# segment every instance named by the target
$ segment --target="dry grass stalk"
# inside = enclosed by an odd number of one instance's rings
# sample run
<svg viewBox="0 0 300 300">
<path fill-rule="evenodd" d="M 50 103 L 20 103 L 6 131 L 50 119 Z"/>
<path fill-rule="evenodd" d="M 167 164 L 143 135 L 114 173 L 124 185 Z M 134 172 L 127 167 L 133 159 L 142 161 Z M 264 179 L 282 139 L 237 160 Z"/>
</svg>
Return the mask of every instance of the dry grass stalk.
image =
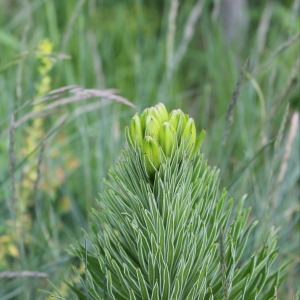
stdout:
<svg viewBox="0 0 300 300">
<path fill-rule="evenodd" d="M 97 97 L 106 98 L 110 100 L 114 100 L 122 103 L 132 107 L 135 107 L 135 105 L 126 99 L 120 96 L 114 94 L 107 90 L 87 89 L 83 89 L 79 87 L 78 88 L 74 88 L 71 92 L 75 94 L 75 96 L 71 97 L 64 98 L 50 104 L 44 107 L 44 109 L 48 110 L 60 106 L 67 104 L 78 102 L 92 98 Z"/>
<path fill-rule="evenodd" d="M 8 278 L 25 277 L 32 277 L 47 278 L 48 276 L 48 274 L 46 273 L 31 271 L 22 271 L 14 272 L 10 271 L 0 272 L 0 280 L 6 279 Z"/>
<path fill-rule="evenodd" d="M 255 78 L 249 73 L 245 71 L 245 75 L 249 80 L 256 92 L 259 100 L 261 111 L 261 116 L 262 122 L 261 129 L 263 132 L 266 116 L 266 111 L 265 98 L 263 94 L 262 90 L 259 85 Z"/>
<path fill-rule="evenodd" d="M 66 32 L 65 33 L 63 36 L 61 44 L 61 52 L 65 52 L 67 44 L 69 40 L 72 30 L 74 26 L 75 21 L 84 4 L 86 0 L 82 0 L 78 2 L 71 17 L 68 23 Z"/>
<path fill-rule="evenodd" d="M 117 91 L 118 90 L 112 89 L 106 89 L 102 90 L 98 89 L 85 89 L 80 87 L 80 86 L 75 85 L 71 85 L 55 90 L 54 90 L 47 94 L 46 96 L 42 97 L 40 101 L 36 101 L 33 105 L 39 104 L 43 102 L 60 98 L 64 95 L 64 91 L 75 95 L 79 100 L 74 100 L 77 101 L 84 100 L 95 97 L 100 97 L 118 101 L 132 107 L 135 107 L 135 105 L 126 99 L 120 96 L 116 95 Z M 71 98 L 69 97 L 58 100 L 60 104 L 61 100 L 63 103 L 67 99 Z M 71 103 L 74 101 L 71 100 L 65 102 Z"/>
<path fill-rule="evenodd" d="M 285 149 L 280 168 L 280 170 L 277 182 L 277 186 L 280 186 L 285 176 L 288 164 L 288 161 L 292 151 L 292 148 L 295 137 L 299 127 L 299 112 L 294 112 L 292 116 L 290 129 L 287 137 Z M 277 193 L 277 197 L 275 197 L 276 200 L 278 197 L 278 190 Z"/>
<path fill-rule="evenodd" d="M 136 106 L 127 99 L 115 94 L 116 90 L 110 89 L 105 90 L 89 89 L 84 89 L 76 85 L 71 85 L 55 90 L 51 91 L 48 95 L 44 97 L 39 101 L 33 103 L 33 99 L 26 102 L 28 106 L 28 104 L 37 105 L 44 102 L 57 99 L 59 99 L 43 107 L 43 110 L 39 112 L 33 111 L 28 113 L 20 119 L 14 122 L 14 128 L 18 127 L 27 121 L 34 118 L 43 117 L 51 115 L 55 113 L 59 107 L 64 106 L 68 104 L 76 103 L 90 99 L 96 97 L 105 98 L 109 100 L 114 100 L 122 103 L 134 108 Z M 61 96 L 66 92 L 76 95 L 67 97 L 61 99 Z M 94 106 L 98 108 L 108 104 L 110 102 L 102 100 L 104 104 L 100 105 L 98 104 Z M 2 135 L 8 132 L 7 131 L 3 131 Z"/>
<path fill-rule="evenodd" d="M 91 50 L 93 58 L 95 72 L 97 79 L 97 86 L 101 88 L 103 88 L 105 85 L 104 75 L 103 70 L 101 58 L 99 52 L 97 48 L 96 39 L 95 35 L 94 35 L 93 31 L 89 31 L 87 35 L 88 40 Z"/>
<path fill-rule="evenodd" d="M 52 90 L 47 94 L 50 95 L 55 94 L 59 94 L 63 92 L 73 90 L 71 89 L 76 88 L 80 86 L 73 84 L 75 85 L 70 85 L 62 87 L 57 89 Z M 42 99 L 44 99 L 47 97 L 42 97 Z"/>
<path fill-rule="evenodd" d="M 65 124 L 70 116 L 70 115 L 66 113 L 66 114 L 61 115 L 56 121 L 54 125 L 51 130 L 47 133 L 43 140 L 44 143 L 50 143 L 53 138 L 55 137 L 55 133 L 57 133 L 61 127 Z"/>
<path fill-rule="evenodd" d="M 222 146 L 225 145 L 227 137 L 233 122 L 233 111 L 236 105 L 237 100 L 239 95 L 244 75 L 245 72 L 248 64 L 248 58 L 247 58 L 240 73 L 240 75 L 236 85 L 233 92 L 232 97 L 227 110 L 226 115 L 226 119 L 224 131 L 222 141 Z"/>
<path fill-rule="evenodd" d="M 59 59 L 71 59 L 71 56 L 61 53 L 52 52 L 51 55 L 42 51 L 38 51 L 35 49 L 29 49 L 31 50 L 27 50 L 15 56 L 13 60 L 9 62 L 2 67 L 0 69 L 0 74 L 8 69 L 14 65 L 19 64 L 21 60 L 23 60 L 29 56 L 32 55 L 43 55 L 47 54 L 50 58 L 54 60 Z"/>
<path fill-rule="evenodd" d="M 15 123 L 15 128 L 17 128 L 24 123 L 29 120 L 32 119 L 46 117 L 54 114 L 54 113 L 58 111 L 56 110 L 53 109 L 53 110 L 37 112 L 36 111 L 32 111 L 17 121 Z"/>
<path fill-rule="evenodd" d="M 44 138 L 41 144 L 40 152 L 38 157 L 37 170 L 37 175 L 36 179 L 34 183 L 33 192 L 33 202 L 36 203 L 37 196 L 37 192 L 38 184 L 40 180 L 41 176 L 41 168 L 43 156 L 46 142 L 45 138 Z"/>
<path fill-rule="evenodd" d="M 81 106 L 77 108 L 71 113 L 66 113 L 60 116 L 53 126 L 51 130 L 48 132 L 44 138 L 43 142 L 48 142 L 49 144 L 51 140 L 55 137 L 55 133 L 57 133 L 62 126 L 81 115 L 87 113 L 94 111 L 110 103 L 110 101 L 106 99 L 107 100 L 104 100 Z"/>
<path fill-rule="evenodd" d="M 168 77 L 170 77 L 172 73 L 174 65 L 174 56 L 173 58 L 174 52 L 174 43 L 176 27 L 176 19 L 178 11 L 179 1 L 177 0 L 172 0 L 169 15 L 168 25 L 167 44 L 166 50 L 167 62 L 167 69 Z"/>
<path fill-rule="evenodd" d="M 188 45 L 193 36 L 195 30 L 195 26 L 201 14 L 203 7 L 205 3 L 205 0 L 198 0 L 190 14 L 184 28 L 184 34 L 179 46 L 175 54 L 174 60 L 174 64 L 177 66 L 179 65 L 183 57 L 187 50 Z"/>
<path fill-rule="evenodd" d="M 299 72 L 300 62 L 300 55 L 299 55 L 295 64 L 291 71 L 291 72 L 285 83 L 283 88 L 279 95 L 275 101 L 275 104 L 274 104 L 270 115 L 273 116 L 275 113 L 278 107 L 288 93 L 291 89 L 293 84 L 296 80 L 298 76 Z"/>
<path fill-rule="evenodd" d="M 220 14 L 221 6 L 221 0 L 214 0 L 214 5 L 211 16 L 213 21 L 216 22 Z"/>
<path fill-rule="evenodd" d="M 14 133 L 16 128 L 17 128 L 30 119 L 45 117 L 53 114 L 57 112 L 57 108 L 66 104 L 69 104 L 96 97 L 105 98 L 99 101 L 78 107 L 70 113 L 70 112 L 62 114 L 51 129 L 44 138 L 44 142 L 49 141 L 61 127 L 65 123 L 77 117 L 82 114 L 90 112 L 110 104 L 110 100 L 114 100 L 123 103 L 132 107 L 136 106 L 126 99 L 113 93 L 117 90 L 110 89 L 104 90 L 88 89 L 84 89 L 76 85 L 72 85 L 53 90 L 50 92 L 37 103 L 34 103 L 34 105 L 42 102 L 60 98 L 63 93 L 73 93 L 76 95 L 66 98 L 57 100 L 50 104 L 43 107 L 43 110 L 39 112 L 32 111 L 20 119 L 15 121 L 13 116 L 9 127 L 1 132 L 0 137 L 1 137 L 9 133 L 10 137 L 10 156 L 9 160 L 10 168 L 10 172 L 0 183 L 4 182 L 10 178 L 12 185 L 12 204 L 15 204 L 15 182 L 14 178 L 15 164 L 15 159 L 13 147 L 14 145 Z M 18 164 L 17 169 L 21 167 L 27 160 L 26 158 Z M 33 100 L 26 101 L 26 105 L 32 104 Z M 33 150 L 33 154 L 41 145 L 39 144 L 37 148 Z"/>
<path fill-rule="evenodd" d="M 281 45 L 277 47 L 273 53 L 269 56 L 270 58 L 263 64 L 259 67 L 255 68 L 252 73 L 254 75 L 260 72 L 270 65 L 273 61 L 276 56 L 281 52 L 290 46 L 297 41 L 300 37 L 300 33 L 298 33 L 295 35 L 281 44 Z"/>
<path fill-rule="evenodd" d="M 10 172 L 11 188 L 11 204 L 13 208 L 11 213 L 12 213 L 13 218 L 15 217 L 16 201 L 16 195 L 15 176 L 15 165 L 16 163 L 14 150 L 15 136 L 14 116 L 12 113 L 11 117 L 9 131 L 9 168 Z"/>
<path fill-rule="evenodd" d="M 259 26 L 258 30 L 257 39 L 257 43 L 258 53 L 260 56 L 265 47 L 266 38 L 267 34 L 270 24 L 271 17 L 273 12 L 273 3 L 267 3 L 263 12 Z"/>
<path fill-rule="evenodd" d="M 270 171 L 269 190 L 268 195 L 270 195 L 271 199 L 273 198 L 272 205 L 273 203 L 273 207 L 275 207 L 275 201 L 276 197 L 273 197 L 274 195 L 274 170 L 276 161 L 278 157 L 279 152 L 281 143 L 283 136 L 284 130 L 289 112 L 289 102 L 286 107 L 286 110 L 282 120 L 278 134 L 275 141 L 274 150 L 274 154 L 272 162 L 271 170 Z"/>
<path fill-rule="evenodd" d="M 28 17 L 27 18 L 27 22 L 24 28 L 22 35 L 20 53 L 21 53 L 25 51 L 25 47 L 29 30 L 32 24 L 32 14 L 31 7 L 28 1 L 29 0 L 25 0 L 24 2 Z M 16 91 L 17 103 L 17 107 L 19 107 L 20 102 L 22 95 L 22 89 L 21 85 L 22 81 L 23 63 L 23 60 L 21 60 L 18 67 L 16 79 Z"/>
<path fill-rule="evenodd" d="M 300 0 L 294 0 L 294 2 L 292 6 L 292 11 L 290 21 L 290 35 L 293 29 L 293 27 L 299 14 Z"/>
</svg>

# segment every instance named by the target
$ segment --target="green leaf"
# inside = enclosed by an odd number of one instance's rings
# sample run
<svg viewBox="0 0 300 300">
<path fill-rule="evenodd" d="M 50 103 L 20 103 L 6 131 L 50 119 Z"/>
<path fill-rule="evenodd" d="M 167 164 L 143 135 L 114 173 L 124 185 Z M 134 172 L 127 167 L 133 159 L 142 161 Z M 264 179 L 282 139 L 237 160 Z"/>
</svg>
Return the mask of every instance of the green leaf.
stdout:
<svg viewBox="0 0 300 300">
<path fill-rule="evenodd" d="M 141 293 L 143 300 L 149 300 L 149 296 L 147 286 L 143 276 L 140 269 L 137 269 L 138 280 L 141 292 Z"/>
<path fill-rule="evenodd" d="M 153 289 L 152 293 L 151 300 L 160 300 L 159 293 L 159 287 L 157 282 L 156 282 Z"/>
<path fill-rule="evenodd" d="M 132 289 L 131 288 L 129 292 L 130 298 L 130 300 L 136 300 L 135 294 L 134 293 Z"/>
</svg>

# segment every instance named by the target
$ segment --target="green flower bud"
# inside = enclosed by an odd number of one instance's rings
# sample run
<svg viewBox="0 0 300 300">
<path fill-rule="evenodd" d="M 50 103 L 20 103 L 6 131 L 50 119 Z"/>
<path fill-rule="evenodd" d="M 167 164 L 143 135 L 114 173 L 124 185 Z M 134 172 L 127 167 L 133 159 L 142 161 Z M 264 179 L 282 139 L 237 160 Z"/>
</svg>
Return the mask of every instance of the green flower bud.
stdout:
<svg viewBox="0 0 300 300">
<path fill-rule="evenodd" d="M 177 130 L 180 118 L 180 114 L 179 110 L 172 110 L 169 116 L 169 121 L 171 125 L 172 123 L 172 127 L 173 126 L 175 130 Z"/>
<path fill-rule="evenodd" d="M 186 143 L 186 145 L 189 150 L 194 149 L 196 140 L 196 129 L 194 120 L 191 118 L 188 120 L 185 127 L 184 128 L 182 136 L 184 139 Z"/>
<path fill-rule="evenodd" d="M 155 105 L 155 108 L 160 116 L 160 117 L 162 121 L 163 122 L 161 123 L 166 122 L 169 120 L 168 112 L 166 108 L 163 103 L 159 103 Z"/>
<path fill-rule="evenodd" d="M 187 123 L 189 119 L 189 115 L 186 113 L 182 112 L 181 119 L 182 117 L 182 132 L 186 126 Z"/>
<path fill-rule="evenodd" d="M 155 174 L 155 171 L 158 169 L 161 162 L 160 155 L 160 149 L 155 139 L 154 139 L 150 136 L 146 136 L 143 142 L 142 150 L 143 156 L 144 165 L 147 173 L 149 177 L 153 178 Z"/>
<path fill-rule="evenodd" d="M 182 134 L 183 130 L 185 127 L 187 122 L 188 116 L 189 115 L 182 113 L 184 112 L 179 109 L 172 111 L 169 116 L 169 121 L 175 129 L 177 133 L 178 141 L 179 139 L 179 138 Z"/>
<path fill-rule="evenodd" d="M 130 127 L 130 135 L 132 142 L 134 145 L 135 146 L 142 146 L 143 138 L 141 122 L 140 118 L 137 113 L 136 113 L 132 119 L 131 118 Z"/>
<path fill-rule="evenodd" d="M 171 155 L 172 150 L 174 142 L 175 140 L 176 142 L 176 136 L 175 138 L 176 133 L 174 127 L 169 123 L 171 122 L 164 122 L 162 125 L 162 126 L 159 133 L 159 143 L 161 146 L 164 153 L 167 157 L 170 157 Z"/>
<path fill-rule="evenodd" d="M 147 115 L 146 121 L 145 136 L 150 136 L 156 139 L 157 141 L 158 137 L 159 131 L 160 130 L 160 126 L 159 122 L 153 115 L 149 114 Z"/>
<path fill-rule="evenodd" d="M 195 146 L 191 155 L 191 159 L 192 158 L 196 155 L 200 148 L 204 139 L 206 132 L 206 131 L 207 130 L 203 129 L 200 134 L 196 141 Z"/>
<path fill-rule="evenodd" d="M 146 124 L 146 119 L 149 113 L 149 108 L 147 108 L 142 112 L 141 116 L 140 120 L 141 118 L 141 122 L 143 136 L 145 134 Z"/>
<path fill-rule="evenodd" d="M 172 111 L 169 115 L 163 103 L 159 103 L 154 107 L 148 108 L 143 111 L 141 117 L 136 113 L 129 124 L 131 125 L 126 127 L 126 138 L 131 149 L 135 150 L 139 149 L 142 156 L 143 163 L 145 167 L 146 172 L 150 178 L 154 177 L 156 171 L 159 170 L 160 164 L 165 163 L 167 158 L 173 159 L 176 150 L 181 150 L 176 153 L 176 160 L 180 160 L 182 155 L 191 159 L 196 155 L 202 143 L 205 134 L 205 130 L 203 130 L 197 139 L 195 123 L 193 119 L 179 109 Z"/>
<path fill-rule="evenodd" d="M 148 115 L 153 115 L 155 118 L 159 123 L 160 124 L 164 123 L 163 122 L 163 121 L 159 113 L 155 107 L 151 107 L 150 106 Z"/>
</svg>

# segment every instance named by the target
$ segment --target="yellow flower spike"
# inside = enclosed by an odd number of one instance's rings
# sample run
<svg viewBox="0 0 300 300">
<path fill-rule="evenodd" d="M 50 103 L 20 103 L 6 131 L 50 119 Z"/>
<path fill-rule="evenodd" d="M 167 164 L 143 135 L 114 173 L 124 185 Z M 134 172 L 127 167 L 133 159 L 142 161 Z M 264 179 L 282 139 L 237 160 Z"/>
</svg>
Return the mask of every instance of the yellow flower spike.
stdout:
<svg viewBox="0 0 300 300">
<path fill-rule="evenodd" d="M 146 136 L 143 142 L 142 153 L 143 155 L 144 165 L 147 173 L 150 178 L 154 178 L 155 172 L 158 168 L 161 162 L 160 155 L 160 149 L 155 139 L 154 139 L 150 136 Z"/>
<path fill-rule="evenodd" d="M 130 127 L 130 135 L 133 143 L 135 147 L 140 146 L 142 146 L 143 138 L 141 122 L 140 118 L 137 113 L 136 113 L 132 119 L 131 118 Z"/>
<path fill-rule="evenodd" d="M 43 52 L 47 54 L 50 54 L 51 53 L 53 49 L 53 44 L 47 39 L 45 39 L 41 41 L 38 46 L 38 49 Z"/>
<path fill-rule="evenodd" d="M 53 44 L 47 39 L 45 39 L 40 42 L 37 48 L 38 48 L 39 51 L 36 56 L 39 58 L 41 63 L 38 69 L 40 74 L 43 75 L 45 75 L 52 67 L 54 63 L 52 59 L 50 57 L 51 54 L 53 49 Z"/>
</svg>

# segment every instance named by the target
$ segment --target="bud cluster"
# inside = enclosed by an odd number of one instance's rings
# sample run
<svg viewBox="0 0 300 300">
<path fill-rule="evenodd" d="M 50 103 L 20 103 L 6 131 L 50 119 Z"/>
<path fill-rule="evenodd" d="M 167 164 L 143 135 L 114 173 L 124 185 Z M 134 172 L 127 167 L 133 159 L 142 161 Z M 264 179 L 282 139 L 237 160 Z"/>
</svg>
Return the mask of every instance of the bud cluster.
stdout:
<svg viewBox="0 0 300 300">
<path fill-rule="evenodd" d="M 131 120 L 130 125 L 126 127 L 126 137 L 129 145 L 132 149 L 141 151 L 144 164 L 147 173 L 150 178 L 154 176 L 160 165 L 164 158 L 172 158 L 181 145 L 184 151 L 191 160 L 199 149 L 202 143 L 205 134 L 205 130 L 202 131 L 197 139 L 195 123 L 193 119 L 179 109 L 174 110 L 169 113 L 163 103 L 158 103 L 153 107 L 145 109 L 139 117 L 137 112 Z"/>
</svg>

